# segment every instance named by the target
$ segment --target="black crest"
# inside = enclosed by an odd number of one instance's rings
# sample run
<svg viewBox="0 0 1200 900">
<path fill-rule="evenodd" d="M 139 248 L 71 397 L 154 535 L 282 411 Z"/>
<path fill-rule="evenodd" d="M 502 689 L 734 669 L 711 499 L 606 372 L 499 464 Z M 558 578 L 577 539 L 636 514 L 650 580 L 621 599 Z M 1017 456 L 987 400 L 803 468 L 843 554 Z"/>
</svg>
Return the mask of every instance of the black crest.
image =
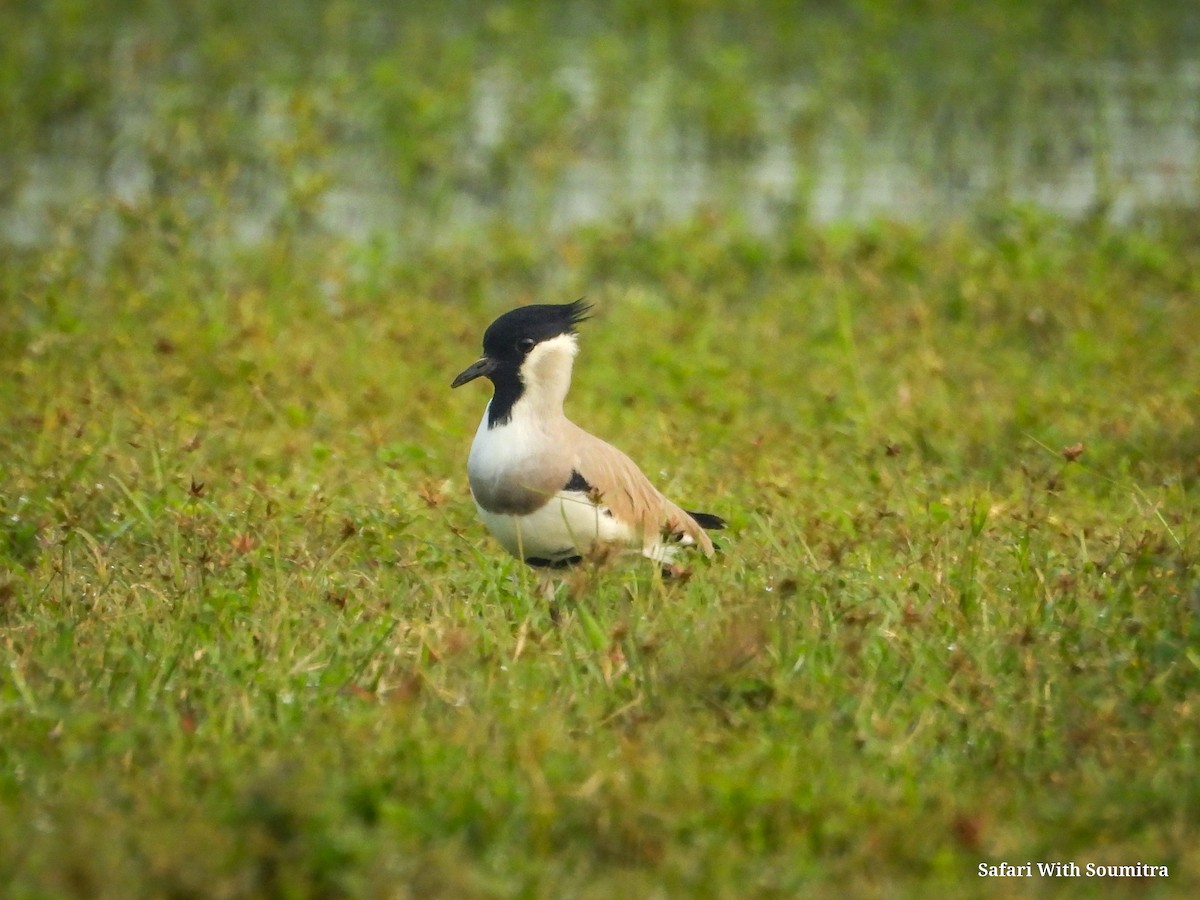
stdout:
<svg viewBox="0 0 1200 900">
<path fill-rule="evenodd" d="M 486 330 L 483 340 L 484 357 L 458 375 L 450 386 L 456 388 L 479 377 L 487 377 L 494 385 L 494 394 L 488 409 L 488 427 L 493 428 L 509 422 L 514 405 L 524 392 L 520 371 L 526 357 L 540 343 L 565 334 L 574 334 L 578 324 L 587 318 L 591 308 L 582 298 L 572 303 L 533 305 L 517 308 L 497 318 Z"/>
<path fill-rule="evenodd" d="M 532 346 L 563 334 L 574 334 L 578 324 L 588 318 L 591 307 L 582 298 L 572 303 L 531 305 L 517 308 L 500 316 L 486 330 L 483 340 L 483 350 L 486 355 L 497 360 L 520 359 Z"/>
</svg>

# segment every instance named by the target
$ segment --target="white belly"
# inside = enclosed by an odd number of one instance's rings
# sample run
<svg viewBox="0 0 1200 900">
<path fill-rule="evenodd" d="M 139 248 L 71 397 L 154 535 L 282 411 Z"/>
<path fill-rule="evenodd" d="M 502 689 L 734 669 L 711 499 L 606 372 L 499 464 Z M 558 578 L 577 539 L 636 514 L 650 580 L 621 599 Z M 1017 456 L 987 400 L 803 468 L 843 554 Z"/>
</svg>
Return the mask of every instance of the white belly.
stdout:
<svg viewBox="0 0 1200 900">
<path fill-rule="evenodd" d="M 538 558 L 553 561 L 587 554 L 598 544 L 611 544 L 640 546 L 641 542 L 631 528 L 618 522 L 594 504 L 581 492 L 560 491 L 545 505 L 532 513 L 520 516 L 491 513 L 476 504 L 480 517 L 490 531 L 510 553 L 520 559 Z"/>
<path fill-rule="evenodd" d="M 477 513 L 492 535 L 514 556 L 521 560 L 542 559 L 552 562 L 589 554 L 598 544 L 634 547 L 648 558 L 669 562 L 676 548 L 664 545 L 655 534 L 648 542 L 633 525 L 617 521 L 602 507 L 597 507 L 584 492 L 559 490 L 549 501 L 531 513 L 520 515 L 487 511 L 476 498 Z M 527 409 L 518 401 L 509 424 L 489 430 L 486 409 L 467 460 L 473 496 L 478 490 L 495 499 L 509 480 L 524 481 L 518 474 L 523 466 L 536 465 L 549 439 L 544 429 L 534 426 Z M 570 473 L 569 469 L 561 475 L 565 484 Z"/>
</svg>

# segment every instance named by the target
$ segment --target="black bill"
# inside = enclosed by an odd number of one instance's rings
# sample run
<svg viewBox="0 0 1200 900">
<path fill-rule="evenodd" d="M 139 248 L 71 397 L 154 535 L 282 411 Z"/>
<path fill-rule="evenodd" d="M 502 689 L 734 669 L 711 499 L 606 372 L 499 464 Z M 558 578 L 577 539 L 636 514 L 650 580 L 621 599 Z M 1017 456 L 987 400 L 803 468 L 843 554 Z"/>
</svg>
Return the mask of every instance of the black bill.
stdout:
<svg viewBox="0 0 1200 900">
<path fill-rule="evenodd" d="M 470 366 L 458 375 L 451 384 L 451 389 L 456 388 L 473 380 L 479 377 L 488 375 L 495 370 L 496 365 L 495 361 L 488 357 L 483 357 Z"/>
</svg>

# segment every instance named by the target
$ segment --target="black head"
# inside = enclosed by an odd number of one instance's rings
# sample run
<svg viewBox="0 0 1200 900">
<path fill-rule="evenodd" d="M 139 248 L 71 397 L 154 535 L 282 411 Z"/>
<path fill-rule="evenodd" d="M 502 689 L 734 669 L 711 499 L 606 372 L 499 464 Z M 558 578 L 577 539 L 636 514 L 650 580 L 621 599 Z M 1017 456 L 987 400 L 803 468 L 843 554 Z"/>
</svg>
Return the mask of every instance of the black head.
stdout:
<svg viewBox="0 0 1200 900">
<path fill-rule="evenodd" d="M 502 381 L 517 380 L 521 364 L 530 351 L 541 342 L 566 334 L 574 334 L 578 324 L 588 318 L 591 307 L 582 298 L 572 303 L 532 305 L 517 308 L 500 316 L 486 330 L 483 340 L 484 356 L 458 376 L 450 386 L 454 388 L 485 375 L 499 387 Z"/>
<path fill-rule="evenodd" d="M 498 361 L 512 361 L 518 364 L 538 343 L 565 334 L 576 334 L 576 326 L 587 318 L 590 307 L 581 299 L 572 303 L 559 305 L 547 304 L 520 307 L 502 315 L 493 322 L 486 331 L 483 338 L 483 348 L 485 355 Z"/>
</svg>

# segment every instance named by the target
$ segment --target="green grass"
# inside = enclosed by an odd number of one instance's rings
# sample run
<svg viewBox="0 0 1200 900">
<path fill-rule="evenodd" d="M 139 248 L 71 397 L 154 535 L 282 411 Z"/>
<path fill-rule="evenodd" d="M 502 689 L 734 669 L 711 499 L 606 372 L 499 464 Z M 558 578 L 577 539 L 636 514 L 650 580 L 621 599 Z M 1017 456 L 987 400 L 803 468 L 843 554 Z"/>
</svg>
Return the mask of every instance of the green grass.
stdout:
<svg viewBox="0 0 1200 900">
<path fill-rule="evenodd" d="M 1128 196 L 1196 195 L 1185 170 L 1195 165 L 1192 69 L 1200 17 L 1186 0 L 1093 4 L 1013 0 L 987 4 L 870 0 L 742 5 L 721 0 L 549 4 L 517 0 L 499 4 L 298 0 L 270 10 L 238 3 L 149 0 L 11 0 L 0 10 L 0 214 L 14 206 L 22 243 L 42 245 L 62 225 L 109 212 L 115 193 L 130 216 L 175 215 L 191 233 L 203 224 L 217 249 L 255 230 L 317 225 L 338 232 L 349 195 L 386 247 L 467 232 L 481 220 L 545 227 L 559 220 L 564 193 L 601 170 L 586 199 L 617 214 L 646 215 L 669 200 L 645 171 L 704 168 L 702 190 L 709 203 L 736 208 L 749 195 L 757 198 L 765 221 L 823 207 L 821 188 L 843 197 L 821 215 L 850 215 L 873 200 L 878 181 L 902 208 L 908 196 L 925 217 L 960 215 L 977 199 L 1060 195 L 1061 185 L 1094 179 L 1096 211 L 1121 210 Z M 767 192 L 756 176 L 768 148 L 794 162 L 795 185 Z M 99 256 L 119 224 L 103 220 L 90 237 Z"/>
<path fill-rule="evenodd" d="M 979 861 L 1062 860 L 1169 865 L 1170 880 L 1116 888 L 1183 896 L 1200 886 L 1197 534 L 1200 234 L 1187 219 L 1164 214 L 1122 231 L 1010 211 L 937 233 L 897 227 L 793 232 L 766 242 L 717 217 L 672 229 L 604 228 L 551 241 L 500 231 L 399 261 L 286 235 L 253 253 L 212 265 L 160 217 L 136 222 L 103 270 L 77 241 L 0 258 L 5 308 L 0 338 L 0 880 L 13 896 L 474 896 L 1026 894 L 1099 890 L 1097 882 L 981 883 Z M 626 448 L 674 498 L 729 517 L 722 553 L 682 583 L 663 583 L 644 565 L 581 573 L 555 623 L 532 582 L 475 523 L 463 468 L 485 391 L 447 389 L 494 314 L 519 303 L 585 294 L 600 312 L 585 328 L 569 413 Z"/>
<path fill-rule="evenodd" d="M 295 2 L 282 7 L 147 0 L 52 0 L 0 4 L 0 894 L 16 897 L 457 897 L 1194 895 L 1200 887 L 1200 534 L 1200 234 L 1194 209 L 1142 210 L 1118 228 L 1104 222 L 1134 169 L 1119 113 L 1154 135 L 1191 127 L 1187 71 L 1200 21 L 1186 4 L 891 4 L 866 0 L 807 7 L 699 2 L 488 6 Z M 567 411 L 632 454 L 673 499 L 728 518 L 718 557 L 665 584 L 649 564 L 584 570 L 568 578 L 559 615 L 474 519 L 464 461 L 486 397 L 481 385 L 449 391 L 495 315 L 518 304 L 586 296 L 594 303 Z M 900 159 L 949 195 L 978 176 L 995 189 L 987 207 L 920 226 L 811 227 L 805 209 L 832 146 L 852 183 L 871 168 L 863 147 L 892 132 Z M 718 185 L 712 206 L 674 223 L 628 183 L 603 225 L 551 233 L 557 186 L 584 160 L 631 175 L 629 138 L 688 140 L 663 158 L 700 158 Z M 798 189 L 767 218 L 745 222 L 738 202 L 773 128 L 794 154 Z M 1169 865 L 1166 881 L 980 880 L 979 862 Z M 1054 187 L 1086 158 L 1099 185 L 1093 210 L 1074 223 L 1011 204 L 1025 178 Z M 340 188 L 388 210 L 361 240 L 339 228 L 325 203 Z M 478 90 L 500 90 L 506 125 L 488 146 L 479 138 Z"/>
</svg>

